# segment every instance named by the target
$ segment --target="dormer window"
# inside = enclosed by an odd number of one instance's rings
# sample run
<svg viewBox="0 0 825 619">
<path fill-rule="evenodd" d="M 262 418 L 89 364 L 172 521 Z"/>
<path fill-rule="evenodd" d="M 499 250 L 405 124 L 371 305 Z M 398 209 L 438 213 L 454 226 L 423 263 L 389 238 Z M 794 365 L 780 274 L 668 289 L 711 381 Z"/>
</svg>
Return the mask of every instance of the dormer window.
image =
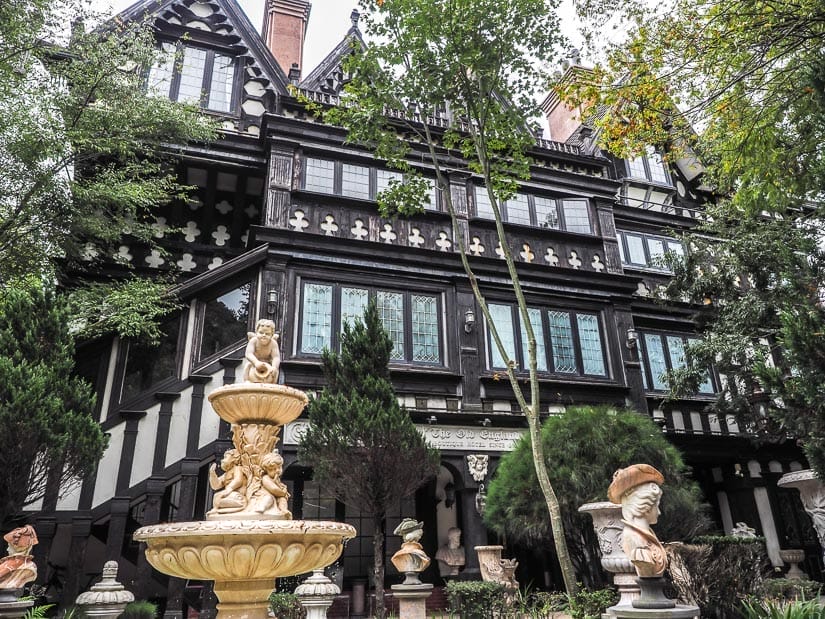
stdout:
<svg viewBox="0 0 825 619">
<path fill-rule="evenodd" d="M 628 172 L 629 178 L 644 180 L 666 185 L 671 185 L 672 183 L 670 175 L 666 165 L 661 156 L 653 147 L 649 146 L 645 154 L 627 161 Z"/>
<path fill-rule="evenodd" d="M 212 50 L 184 45 L 165 42 L 162 46 L 163 57 L 149 71 L 147 89 L 152 94 L 169 97 L 173 101 L 190 103 L 218 112 L 230 112 L 233 107 L 233 89 L 235 78 L 235 58 Z"/>
</svg>

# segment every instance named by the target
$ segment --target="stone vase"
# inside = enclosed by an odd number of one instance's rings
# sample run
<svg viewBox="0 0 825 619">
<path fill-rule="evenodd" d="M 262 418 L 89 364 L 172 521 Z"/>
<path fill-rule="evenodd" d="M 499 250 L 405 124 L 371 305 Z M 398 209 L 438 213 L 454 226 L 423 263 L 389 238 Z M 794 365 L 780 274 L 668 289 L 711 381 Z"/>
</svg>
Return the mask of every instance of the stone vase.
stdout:
<svg viewBox="0 0 825 619">
<path fill-rule="evenodd" d="M 591 515 L 594 530 L 597 535 L 601 557 L 601 565 L 605 571 L 613 575 L 613 582 L 620 594 L 620 599 L 616 606 L 629 606 L 642 595 L 637 581 L 635 568 L 621 547 L 623 525 L 621 521 L 621 506 L 610 502 L 597 502 L 582 505 L 577 511 Z"/>
<path fill-rule="evenodd" d="M 786 575 L 786 579 L 797 580 L 807 579 L 807 575 L 799 568 L 799 564 L 805 560 L 805 553 L 803 549 L 783 549 L 779 551 L 780 557 L 784 563 L 789 564 L 790 567 Z"/>
<path fill-rule="evenodd" d="M 825 551 L 825 486 L 813 470 L 806 469 L 785 474 L 778 480 L 777 485 L 784 488 L 794 488 L 799 491 L 802 504 L 807 514 L 811 517 L 821 548 Z"/>
<path fill-rule="evenodd" d="M 494 570 L 500 566 L 502 552 L 504 547 L 500 545 L 492 545 L 488 546 L 475 546 L 474 548 L 477 552 L 480 570 L 483 582 L 497 581 L 493 576 Z"/>
</svg>

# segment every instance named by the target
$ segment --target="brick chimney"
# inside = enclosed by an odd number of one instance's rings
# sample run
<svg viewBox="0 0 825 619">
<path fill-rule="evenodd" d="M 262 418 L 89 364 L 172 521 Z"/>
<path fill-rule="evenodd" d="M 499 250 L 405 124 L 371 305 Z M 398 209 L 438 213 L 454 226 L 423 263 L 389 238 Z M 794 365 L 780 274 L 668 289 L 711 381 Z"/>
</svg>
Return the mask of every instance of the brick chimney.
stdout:
<svg viewBox="0 0 825 619">
<path fill-rule="evenodd" d="M 543 101 L 541 107 L 547 118 L 550 134 L 550 139 L 559 142 L 566 142 L 570 137 L 581 125 L 582 108 L 572 108 L 563 102 L 555 92 L 551 91 Z M 565 70 L 559 81 L 563 83 L 586 78 L 591 71 L 580 64 L 580 60 L 576 53 L 571 64 L 568 60 L 563 66 Z"/>
<path fill-rule="evenodd" d="M 264 42 L 270 50 L 282 69 L 288 74 L 295 64 L 302 69 L 304 39 L 306 34 L 306 28 L 311 8 L 311 4 L 305 0 L 266 0 L 266 10 L 264 18 L 263 33 Z"/>
</svg>

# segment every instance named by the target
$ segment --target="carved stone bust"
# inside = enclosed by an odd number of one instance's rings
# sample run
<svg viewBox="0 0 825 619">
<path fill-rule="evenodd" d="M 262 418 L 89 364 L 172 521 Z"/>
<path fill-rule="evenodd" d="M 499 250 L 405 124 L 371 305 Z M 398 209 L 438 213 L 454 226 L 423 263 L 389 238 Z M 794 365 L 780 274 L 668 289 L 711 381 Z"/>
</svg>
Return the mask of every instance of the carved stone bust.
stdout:
<svg viewBox="0 0 825 619">
<path fill-rule="evenodd" d="M 460 569 L 464 567 L 466 560 L 464 547 L 460 545 L 460 540 L 462 532 L 460 528 L 452 527 L 447 531 L 448 540 L 447 544 L 439 548 L 435 556 L 438 562 L 441 577 L 458 576 Z"/>
</svg>

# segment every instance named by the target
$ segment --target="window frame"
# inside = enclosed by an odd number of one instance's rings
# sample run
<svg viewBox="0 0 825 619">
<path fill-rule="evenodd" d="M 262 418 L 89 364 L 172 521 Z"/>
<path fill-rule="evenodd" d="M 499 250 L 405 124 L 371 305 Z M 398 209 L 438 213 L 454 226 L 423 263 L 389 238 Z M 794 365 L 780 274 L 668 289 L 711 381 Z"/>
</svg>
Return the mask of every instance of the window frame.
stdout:
<svg viewBox="0 0 825 619">
<path fill-rule="evenodd" d="M 591 236 L 596 235 L 593 213 L 591 211 L 591 202 L 589 198 L 578 196 L 569 196 L 565 197 L 549 196 L 531 193 L 517 192 L 517 195 L 525 196 L 527 200 L 529 222 L 525 223 L 521 221 L 513 222 L 509 220 L 509 201 L 504 201 L 500 209 L 503 222 L 513 225 L 526 226 L 548 230 L 555 230 L 573 234 L 579 234 Z M 567 218 L 568 213 L 564 207 L 566 202 L 579 202 L 584 203 L 588 220 L 589 232 L 584 232 L 568 229 Z M 554 205 L 557 220 L 559 227 L 544 226 L 539 223 L 536 202 L 536 198 L 552 201 Z M 478 201 L 479 192 L 483 192 L 486 198 L 486 187 L 477 183 L 472 183 L 475 211 L 473 217 L 487 221 L 494 221 L 491 217 L 479 214 Z"/>
<path fill-rule="evenodd" d="M 375 299 L 378 292 L 384 292 L 401 294 L 403 299 L 403 309 L 404 359 L 390 359 L 391 366 L 396 364 L 439 368 L 446 368 L 446 347 L 444 329 L 444 304 L 443 293 L 430 290 L 412 289 L 403 289 L 381 286 L 374 286 L 348 281 L 333 282 L 328 280 L 312 278 L 301 278 L 298 282 L 299 293 L 296 308 L 296 341 L 294 349 L 298 358 L 308 358 L 319 359 L 322 353 L 306 352 L 302 349 L 304 305 L 306 296 L 305 291 L 307 285 L 332 286 L 332 293 L 329 350 L 340 351 L 342 324 L 342 288 L 366 289 L 368 302 Z M 414 351 L 413 345 L 412 296 L 432 296 L 436 303 L 438 350 L 439 361 L 435 362 L 423 361 L 413 359 Z"/>
<path fill-rule="evenodd" d="M 616 230 L 617 241 L 619 245 L 621 262 L 623 267 L 648 270 L 666 273 L 672 273 L 672 270 L 665 265 L 658 265 L 652 264 L 654 259 L 649 244 L 651 240 L 665 242 L 665 254 L 672 251 L 667 246 L 671 244 L 681 246 L 681 254 L 683 257 L 685 252 L 684 246 L 680 241 L 672 237 L 628 230 Z M 626 240 L 628 236 L 641 238 L 642 242 L 642 247 L 645 258 L 645 264 L 638 263 L 632 260 L 629 246 Z"/>
<path fill-rule="evenodd" d="M 542 328 L 546 370 L 538 370 L 539 376 L 610 380 L 611 372 L 602 311 L 593 310 L 582 310 L 551 306 L 541 306 L 529 305 L 528 309 L 540 311 Z M 576 368 L 575 372 L 556 371 L 556 361 L 553 349 L 553 341 L 551 337 L 549 312 L 559 312 L 567 314 L 570 322 L 571 334 Z M 598 325 L 599 340 L 604 370 L 604 374 L 589 374 L 584 371 L 585 367 L 582 350 L 578 319 L 579 315 L 595 317 Z M 522 339 L 521 319 L 516 305 L 504 302 L 490 301 L 490 305 L 505 306 L 510 308 L 511 322 L 515 352 L 515 360 L 518 365 L 516 372 L 527 373 L 526 344 Z M 486 361 L 487 369 L 492 372 L 496 372 L 507 369 L 493 364 L 493 355 L 495 347 L 490 329 L 485 320 L 485 342 L 487 346 Z"/>
<path fill-rule="evenodd" d="M 376 201 L 379 192 L 378 185 L 378 176 L 379 170 L 401 175 L 403 183 L 407 177 L 402 172 L 384 167 L 372 165 L 352 160 L 332 159 L 324 154 L 304 153 L 301 157 L 301 166 L 299 184 L 299 190 L 315 194 L 327 196 L 331 195 L 349 200 L 366 201 Z M 308 163 L 310 159 L 325 161 L 333 163 L 333 190 L 329 192 L 315 190 L 306 186 Z M 344 193 L 343 188 L 344 165 L 362 167 L 368 169 L 368 197 L 362 197 Z M 423 174 L 423 178 L 430 182 L 433 188 L 433 201 L 423 209 L 428 212 L 443 212 L 442 195 L 435 178 Z"/>
<path fill-rule="evenodd" d="M 662 157 L 662 155 L 653 146 L 648 146 L 644 153 L 639 154 L 636 158 L 624 160 L 625 164 L 625 169 L 628 179 L 650 182 L 663 186 L 672 187 L 674 186 L 672 175 L 669 167 Z M 654 178 L 652 165 L 650 161 L 651 157 L 658 157 L 666 180 L 662 181 Z M 646 177 L 635 176 L 630 162 L 640 160 Z"/>
<path fill-rule="evenodd" d="M 151 92 L 151 86 L 149 82 L 153 66 L 146 70 L 145 82 L 147 91 L 156 96 L 164 96 L 175 102 L 180 102 L 180 89 L 183 58 L 187 48 L 206 52 L 201 83 L 201 96 L 196 103 L 198 107 L 207 112 L 224 115 L 238 116 L 240 90 L 239 85 L 239 57 L 229 50 L 216 49 L 207 45 L 195 44 L 190 44 L 180 40 L 160 40 L 158 42 L 162 53 L 164 44 L 169 44 L 175 47 L 170 52 L 174 60 L 169 88 L 165 95 L 160 92 Z M 215 54 L 231 58 L 231 92 L 229 98 L 228 109 L 224 110 L 208 107 L 215 69 Z"/>
<path fill-rule="evenodd" d="M 683 352 L 690 341 L 702 339 L 695 334 L 688 334 L 681 332 L 646 330 L 639 330 L 639 351 L 643 377 L 643 385 L 645 392 L 664 393 L 668 391 L 667 387 L 660 389 L 655 387 L 650 361 L 646 336 L 659 337 L 667 373 L 674 370 L 673 359 L 668 338 L 673 337 L 680 338 L 682 342 Z M 711 391 L 701 391 L 701 387 L 693 396 L 697 397 L 715 397 L 719 392 L 719 381 L 714 368 L 710 367 L 706 370 Z"/>
<path fill-rule="evenodd" d="M 208 296 L 204 294 L 199 295 L 196 300 L 194 334 L 191 353 L 191 368 L 198 368 L 206 366 L 228 352 L 234 350 L 234 345 L 230 344 L 212 354 L 201 357 L 201 351 L 203 344 L 203 332 L 205 325 L 207 305 L 210 301 L 214 301 L 246 284 L 249 286 L 248 311 L 246 333 L 252 331 L 257 309 L 257 287 L 258 277 L 250 274 L 249 278 L 236 279 L 230 284 L 223 286 L 210 292 Z"/>
</svg>

